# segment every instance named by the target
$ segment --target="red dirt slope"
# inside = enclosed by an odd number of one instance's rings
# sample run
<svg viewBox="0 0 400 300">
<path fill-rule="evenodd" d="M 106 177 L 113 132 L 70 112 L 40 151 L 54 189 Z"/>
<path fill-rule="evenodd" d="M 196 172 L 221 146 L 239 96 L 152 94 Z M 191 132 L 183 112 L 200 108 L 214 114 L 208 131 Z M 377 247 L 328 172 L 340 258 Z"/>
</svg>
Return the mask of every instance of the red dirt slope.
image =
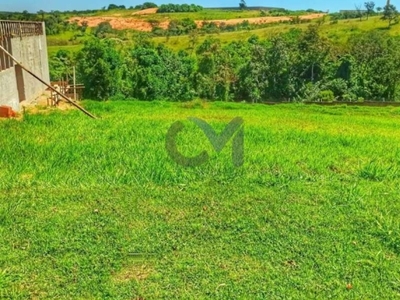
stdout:
<svg viewBox="0 0 400 300">
<path fill-rule="evenodd" d="M 151 25 L 148 21 L 132 18 L 125 18 L 113 16 L 108 17 L 74 17 L 68 20 L 72 22 L 76 21 L 80 24 L 84 21 L 88 22 L 89 27 L 95 27 L 102 22 L 108 21 L 114 29 L 120 30 L 125 29 L 132 29 L 140 31 L 145 31 L 149 32 L 153 29 Z M 219 24 L 224 23 L 228 25 L 233 25 L 241 23 L 246 20 L 251 24 L 275 23 L 282 21 L 288 21 L 292 18 L 288 16 L 286 17 L 269 17 L 247 18 L 240 19 L 218 20 L 211 20 L 206 22 L 214 22 L 219 25 Z M 308 15 L 300 16 L 300 19 L 308 19 L 308 20 L 320 18 L 325 14 L 310 14 Z M 137 12 L 134 14 L 146 14 L 155 13 L 157 9 L 150 9 Z M 159 25 L 162 29 L 167 29 L 170 21 L 162 21 Z M 202 20 L 195 20 L 196 24 L 201 27 L 203 22 Z"/>
</svg>

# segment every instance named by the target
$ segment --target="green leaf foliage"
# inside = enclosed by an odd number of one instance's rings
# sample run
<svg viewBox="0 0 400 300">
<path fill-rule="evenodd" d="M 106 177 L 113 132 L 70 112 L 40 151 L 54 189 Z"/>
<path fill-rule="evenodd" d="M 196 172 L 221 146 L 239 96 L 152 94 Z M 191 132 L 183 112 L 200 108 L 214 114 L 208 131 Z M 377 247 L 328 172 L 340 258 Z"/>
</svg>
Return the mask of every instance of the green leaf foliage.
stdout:
<svg viewBox="0 0 400 300">
<path fill-rule="evenodd" d="M 87 42 L 77 58 L 77 62 L 80 79 L 86 86 L 86 96 L 95 99 L 107 99 L 111 97 L 135 98 L 141 100 L 164 99 L 174 101 L 182 101 L 200 98 L 211 100 L 259 102 L 268 101 L 319 101 L 323 99 L 345 101 L 357 101 L 361 99 L 379 101 L 396 101 L 399 97 L 400 69 L 400 41 L 383 31 L 372 31 L 355 34 L 349 38 L 346 47 L 339 48 L 320 34 L 318 25 L 310 25 L 306 31 L 296 30 L 275 35 L 267 40 L 262 40 L 253 35 L 248 41 L 234 42 L 223 46 L 218 39 L 210 37 L 198 46 L 195 30 L 190 51 L 175 52 L 163 45 L 155 45 L 146 38 L 137 38 L 134 46 L 117 45 L 114 40 L 93 38 Z M 66 55 L 62 53 L 51 61 L 53 78 L 66 71 L 60 67 L 60 60 Z"/>
</svg>

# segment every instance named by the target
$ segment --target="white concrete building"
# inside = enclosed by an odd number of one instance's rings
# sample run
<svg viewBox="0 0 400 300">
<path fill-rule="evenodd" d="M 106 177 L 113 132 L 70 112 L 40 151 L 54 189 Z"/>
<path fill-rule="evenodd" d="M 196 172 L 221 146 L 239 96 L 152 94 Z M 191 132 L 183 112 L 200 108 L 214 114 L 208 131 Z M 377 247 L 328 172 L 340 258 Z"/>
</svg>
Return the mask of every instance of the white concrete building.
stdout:
<svg viewBox="0 0 400 300">
<path fill-rule="evenodd" d="M 27 68 L 47 82 L 49 82 L 49 70 L 46 37 L 44 23 L 38 22 L 0 21 L 0 44 Z M 16 111 L 20 111 L 20 105 L 21 101 L 32 102 L 46 90 L 46 86 L 42 84 L 36 79 L 29 74 L 22 70 L 20 66 L 16 64 L 0 49 L 0 106 L 4 105 L 12 107 Z"/>
</svg>

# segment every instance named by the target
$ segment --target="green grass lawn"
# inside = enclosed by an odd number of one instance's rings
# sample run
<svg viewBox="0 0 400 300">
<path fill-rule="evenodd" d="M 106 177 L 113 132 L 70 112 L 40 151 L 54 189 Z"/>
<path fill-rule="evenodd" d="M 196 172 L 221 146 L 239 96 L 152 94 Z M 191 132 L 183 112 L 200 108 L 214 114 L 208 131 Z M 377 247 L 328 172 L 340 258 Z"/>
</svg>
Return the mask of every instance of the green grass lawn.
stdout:
<svg viewBox="0 0 400 300">
<path fill-rule="evenodd" d="M 83 44 L 80 44 L 78 45 L 57 46 L 50 46 L 47 48 L 49 57 L 56 55 L 59 50 L 64 50 L 69 51 L 75 53 L 79 52 L 83 47 Z"/>
<path fill-rule="evenodd" d="M 400 185 L 400 108 L 321 107 L 296 104 L 273 106 L 220 103 L 197 106 L 160 102 L 86 102 L 85 107 L 101 118 L 93 121 L 77 111 L 66 112 L 47 110 L 40 114 L 26 114 L 22 120 L 0 120 L 0 298 L 9 299 L 354 299 L 393 299 L 400 296 L 400 239 L 399 235 Z M 217 155 L 200 129 L 185 119 L 190 116 L 202 118 L 219 131 L 236 116 L 243 117 L 245 124 L 245 165 L 238 169 L 232 165 L 230 143 Z M 179 136 L 178 148 L 189 157 L 207 149 L 211 158 L 207 164 L 194 168 L 184 168 L 170 160 L 164 147 L 167 130 L 176 121 L 183 121 L 186 127 Z"/>
</svg>

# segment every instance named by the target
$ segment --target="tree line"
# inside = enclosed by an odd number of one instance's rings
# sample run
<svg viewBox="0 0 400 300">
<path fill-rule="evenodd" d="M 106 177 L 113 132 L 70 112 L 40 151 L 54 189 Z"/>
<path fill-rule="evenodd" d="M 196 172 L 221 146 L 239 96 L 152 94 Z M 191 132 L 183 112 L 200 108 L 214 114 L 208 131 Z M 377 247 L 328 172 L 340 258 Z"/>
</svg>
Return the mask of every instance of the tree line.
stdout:
<svg viewBox="0 0 400 300">
<path fill-rule="evenodd" d="M 335 13 L 330 14 L 330 19 L 334 22 L 339 20 L 352 19 L 360 19 L 361 22 L 364 18 L 368 20 L 370 16 L 375 16 L 373 15 L 381 14 L 383 19 L 389 21 L 389 27 L 394 24 L 398 23 L 398 16 L 399 14 L 397 8 L 393 4 L 388 3 L 383 7 L 376 7 L 375 2 L 371 1 L 364 2 L 364 8 L 360 5 L 355 5 L 355 10 L 346 10 Z"/>
<path fill-rule="evenodd" d="M 20 13 L 10 12 L 0 12 L 0 20 L 23 21 L 30 21 L 45 22 L 46 32 L 47 35 L 56 35 L 68 31 L 74 31 L 79 29 L 80 25 L 72 23 L 68 21 L 68 16 L 71 15 L 77 16 L 96 13 L 99 10 L 73 11 L 64 11 L 66 12 L 56 11 L 46 12 L 41 10 L 36 13 L 31 13 L 26 10 Z"/>
<path fill-rule="evenodd" d="M 195 12 L 202 11 L 203 9 L 203 7 L 198 5 L 192 4 L 163 4 L 158 8 L 157 13 L 166 13 L 185 12 Z"/>
<path fill-rule="evenodd" d="M 155 45 L 151 40 L 144 38 L 136 40 L 134 45 L 120 45 L 116 40 L 93 38 L 87 41 L 83 49 L 77 54 L 76 61 L 80 81 L 86 85 L 85 98 L 104 100 L 109 99 L 131 99 L 146 100 L 163 99 L 173 101 L 184 101 L 199 98 L 211 100 L 260 102 L 265 101 L 362 101 L 366 100 L 385 101 L 393 101 L 400 98 L 400 43 L 399 39 L 381 31 L 364 32 L 350 37 L 344 48 L 334 44 L 320 34 L 319 25 L 310 25 L 307 30 L 293 29 L 286 33 L 280 33 L 267 40 L 263 40 L 254 35 L 246 41 L 236 41 L 224 46 L 218 39 L 210 37 L 199 45 L 192 45 L 193 50 L 175 52 L 161 44 Z"/>
</svg>

